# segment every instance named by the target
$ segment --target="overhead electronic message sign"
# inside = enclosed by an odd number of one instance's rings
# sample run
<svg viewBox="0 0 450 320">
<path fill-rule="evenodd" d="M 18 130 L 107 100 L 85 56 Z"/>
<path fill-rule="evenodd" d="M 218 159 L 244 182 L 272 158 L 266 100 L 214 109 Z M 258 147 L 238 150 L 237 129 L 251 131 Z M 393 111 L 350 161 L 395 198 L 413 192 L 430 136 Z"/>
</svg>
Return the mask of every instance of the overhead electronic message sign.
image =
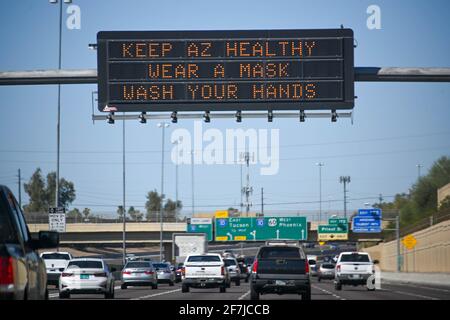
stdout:
<svg viewBox="0 0 450 320">
<path fill-rule="evenodd" d="M 349 29 L 319 29 L 315 30 L 182 31 L 106 31 L 97 33 L 98 67 L 98 106 L 100 111 L 193 111 L 260 110 L 314 110 L 351 109 L 354 105 L 354 84 L 353 31 Z"/>
</svg>

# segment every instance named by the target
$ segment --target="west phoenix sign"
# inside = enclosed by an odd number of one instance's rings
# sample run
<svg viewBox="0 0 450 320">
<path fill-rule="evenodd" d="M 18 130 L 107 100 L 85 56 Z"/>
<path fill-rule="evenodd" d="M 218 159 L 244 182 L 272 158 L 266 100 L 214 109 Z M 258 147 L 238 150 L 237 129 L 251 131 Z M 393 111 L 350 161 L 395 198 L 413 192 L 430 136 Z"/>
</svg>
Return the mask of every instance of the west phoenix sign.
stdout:
<svg viewBox="0 0 450 320">
<path fill-rule="evenodd" d="M 99 107 L 100 111 L 205 111 L 228 110 L 278 110 L 335 109 L 349 109 L 354 107 L 354 86 L 353 31 L 348 29 L 324 30 L 262 30 L 240 31 L 180 31 L 118 32 L 99 32 L 97 36 L 98 51 Z"/>
</svg>

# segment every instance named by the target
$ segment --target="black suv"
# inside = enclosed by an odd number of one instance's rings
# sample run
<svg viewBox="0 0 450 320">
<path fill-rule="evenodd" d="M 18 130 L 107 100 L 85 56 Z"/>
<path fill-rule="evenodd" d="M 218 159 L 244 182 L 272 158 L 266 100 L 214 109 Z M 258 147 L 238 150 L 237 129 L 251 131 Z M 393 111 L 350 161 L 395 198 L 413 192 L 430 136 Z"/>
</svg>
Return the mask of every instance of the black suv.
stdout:
<svg viewBox="0 0 450 320">
<path fill-rule="evenodd" d="M 36 251 L 36 249 L 57 247 L 59 242 L 59 236 L 58 232 L 44 231 L 39 232 L 39 240 L 32 239 L 24 218 L 22 211 L 11 191 L 5 186 L 0 185 L 0 299 L 44 299 L 48 298 L 46 269 L 45 264 Z"/>
<path fill-rule="evenodd" d="M 260 294 L 274 293 L 279 294 L 300 294 L 303 300 L 311 300 L 311 285 L 309 267 L 305 254 L 302 248 L 298 245 L 287 242 L 282 242 L 271 245 L 266 245 L 261 247 L 258 252 L 253 263 L 250 288 L 251 300 L 259 300 Z"/>
</svg>

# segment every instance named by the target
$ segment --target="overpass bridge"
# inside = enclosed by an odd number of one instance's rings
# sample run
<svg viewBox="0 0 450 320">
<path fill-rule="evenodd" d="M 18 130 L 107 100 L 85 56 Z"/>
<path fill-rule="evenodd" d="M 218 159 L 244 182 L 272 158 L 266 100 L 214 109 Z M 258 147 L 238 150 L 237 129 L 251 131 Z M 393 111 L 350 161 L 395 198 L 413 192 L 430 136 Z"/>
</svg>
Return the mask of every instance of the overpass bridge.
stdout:
<svg viewBox="0 0 450 320">
<path fill-rule="evenodd" d="M 86 245 L 119 244 L 123 243 L 122 236 L 123 225 L 120 223 L 75 223 L 66 225 L 66 232 L 60 234 L 60 241 L 62 245 L 77 245 L 81 246 Z M 131 244 L 141 245 L 160 242 L 160 223 L 136 222 L 128 222 L 126 225 L 126 243 Z M 181 233 L 186 232 L 186 223 L 163 223 L 163 242 L 167 243 L 171 243 L 173 233 Z M 348 239 L 349 242 L 380 242 L 383 240 L 380 234 L 369 233 L 365 234 L 361 233 L 354 233 L 349 230 Z M 312 223 L 308 222 L 308 238 L 307 242 L 317 242 L 317 223 Z M 30 233 L 36 233 L 41 230 L 48 230 L 48 224 L 29 224 Z M 237 242 L 254 242 L 252 241 L 234 241 Z M 225 243 L 223 242 L 217 242 L 213 241 L 212 243 Z"/>
</svg>

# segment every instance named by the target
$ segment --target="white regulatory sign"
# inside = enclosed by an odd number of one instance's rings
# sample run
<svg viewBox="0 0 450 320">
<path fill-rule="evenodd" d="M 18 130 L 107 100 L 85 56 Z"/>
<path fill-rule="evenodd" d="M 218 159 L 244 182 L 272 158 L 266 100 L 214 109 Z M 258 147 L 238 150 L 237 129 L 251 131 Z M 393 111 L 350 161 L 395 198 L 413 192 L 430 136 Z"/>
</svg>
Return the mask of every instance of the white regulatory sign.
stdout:
<svg viewBox="0 0 450 320">
<path fill-rule="evenodd" d="M 61 233 L 66 232 L 66 215 L 63 213 L 50 213 L 49 216 L 49 230 L 52 231 L 56 231 Z"/>
</svg>

